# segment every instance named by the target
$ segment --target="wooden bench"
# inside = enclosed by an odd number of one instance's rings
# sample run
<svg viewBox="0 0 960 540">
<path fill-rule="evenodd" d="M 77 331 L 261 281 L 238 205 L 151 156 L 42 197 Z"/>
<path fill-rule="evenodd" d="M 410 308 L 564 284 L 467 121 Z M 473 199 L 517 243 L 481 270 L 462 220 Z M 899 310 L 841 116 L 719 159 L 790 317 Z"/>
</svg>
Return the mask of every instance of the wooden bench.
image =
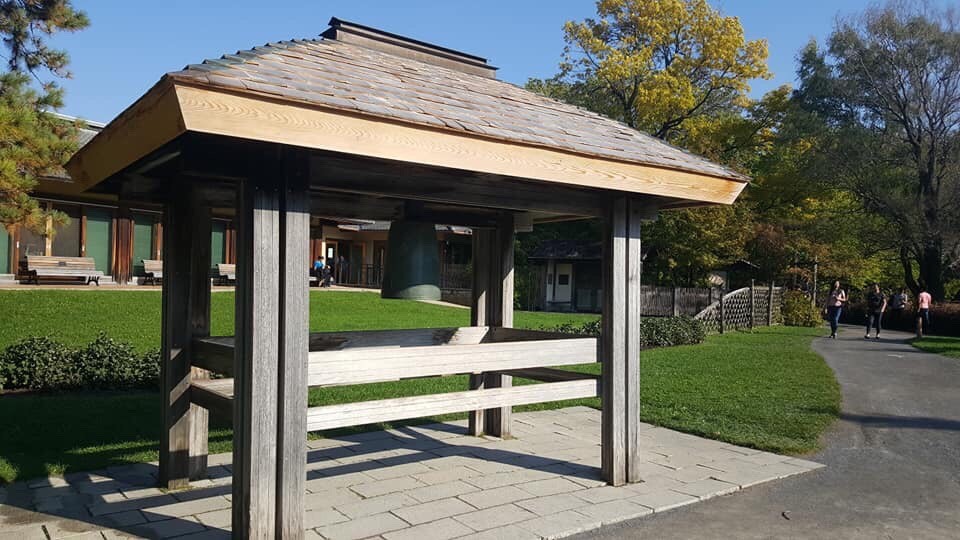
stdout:
<svg viewBox="0 0 960 540">
<path fill-rule="evenodd" d="M 308 409 L 307 431 L 318 431 L 367 424 L 519 405 L 599 396 L 599 378 L 594 375 L 561 370 L 551 367 L 595 362 L 597 357 L 596 339 L 567 334 L 494 327 L 465 327 L 458 328 L 311 333 L 310 344 L 308 387 L 324 387 L 363 384 L 417 378 L 476 373 L 499 373 L 535 380 L 543 384 L 500 387 L 314 407 Z M 193 344 L 194 366 L 212 371 L 229 378 L 192 380 L 191 401 L 199 406 L 228 413 L 233 408 L 233 337 L 198 338 Z"/>
<path fill-rule="evenodd" d="M 150 284 L 155 285 L 162 282 L 163 272 L 163 264 L 161 260 L 151 260 L 143 259 L 142 261 L 144 269 L 144 276 L 145 274 L 144 283 L 145 285 Z"/>
<path fill-rule="evenodd" d="M 29 281 L 39 285 L 39 278 L 67 279 L 74 278 L 83 280 L 85 284 L 94 283 L 99 286 L 99 280 L 104 274 L 95 268 L 95 259 L 88 257 L 33 256 L 29 255 L 26 258 L 26 274 Z"/>
<path fill-rule="evenodd" d="M 236 278 L 236 264 L 218 263 L 217 266 L 217 274 L 216 278 L 219 283 L 223 285 L 227 285 L 231 282 L 235 282 Z"/>
</svg>

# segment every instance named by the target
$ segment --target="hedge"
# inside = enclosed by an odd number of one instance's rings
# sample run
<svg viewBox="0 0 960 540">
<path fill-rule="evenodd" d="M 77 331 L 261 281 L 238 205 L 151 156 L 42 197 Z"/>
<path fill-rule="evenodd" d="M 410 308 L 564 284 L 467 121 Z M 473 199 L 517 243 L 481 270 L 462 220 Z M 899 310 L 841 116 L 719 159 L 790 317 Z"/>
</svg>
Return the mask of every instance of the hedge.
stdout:
<svg viewBox="0 0 960 540">
<path fill-rule="evenodd" d="M 703 343 L 706 338 L 706 329 L 702 322 L 687 316 L 679 317 L 652 317 L 640 319 L 640 339 L 642 348 L 662 347 Z M 600 336 L 602 325 L 600 319 L 580 324 L 567 323 L 557 326 L 543 329 L 552 331 L 582 335 Z"/>
<path fill-rule="evenodd" d="M 823 321 L 819 308 L 813 305 L 810 298 L 801 291 L 786 291 L 783 300 L 782 313 L 783 323 L 788 326 L 811 327 L 818 327 Z"/>
<path fill-rule="evenodd" d="M 157 387 L 159 378 L 159 351 L 139 355 L 131 344 L 115 341 L 102 332 L 91 343 L 79 350 L 71 349 L 49 337 L 38 337 L 28 338 L 9 346 L 0 353 L 0 389 L 23 389 L 49 391 L 81 388 L 106 390 Z"/>
</svg>

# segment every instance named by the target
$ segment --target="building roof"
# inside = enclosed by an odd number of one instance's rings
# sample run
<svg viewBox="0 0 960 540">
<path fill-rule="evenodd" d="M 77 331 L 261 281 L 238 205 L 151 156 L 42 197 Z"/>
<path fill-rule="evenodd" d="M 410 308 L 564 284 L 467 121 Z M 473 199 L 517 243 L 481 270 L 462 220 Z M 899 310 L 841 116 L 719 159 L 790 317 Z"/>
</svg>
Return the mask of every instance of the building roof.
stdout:
<svg viewBox="0 0 960 540">
<path fill-rule="evenodd" d="M 105 124 L 59 113 L 53 112 L 50 114 L 67 122 L 73 123 L 80 122 L 83 126 L 77 129 L 78 150 L 91 141 L 103 128 Z M 71 183 L 72 179 L 65 169 L 59 167 L 54 170 L 48 172 L 46 178 L 52 180 Z"/>
<path fill-rule="evenodd" d="M 327 38 L 275 42 L 206 61 L 166 75 L 174 81 L 270 96 L 357 113 L 514 142 L 557 148 L 584 154 L 745 181 L 743 175 L 598 114 L 548 98 L 503 81 Z"/>
</svg>

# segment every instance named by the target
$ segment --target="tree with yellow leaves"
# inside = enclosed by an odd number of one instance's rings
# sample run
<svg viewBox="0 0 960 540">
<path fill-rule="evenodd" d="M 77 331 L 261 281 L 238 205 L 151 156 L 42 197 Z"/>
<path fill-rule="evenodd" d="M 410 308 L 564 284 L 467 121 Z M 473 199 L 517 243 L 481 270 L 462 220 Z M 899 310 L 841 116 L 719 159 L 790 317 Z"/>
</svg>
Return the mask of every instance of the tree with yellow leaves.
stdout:
<svg viewBox="0 0 960 540">
<path fill-rule="evenodd" d="M 564 31 L 567 44 L 561 69 L 560 80 L 580 86 L 584 93 L 605 104 L 604 112 L 631 126 L 648 132 L 661 139 L 672 140 L 682 133 L 685 121 L 748 105 L 749 79 L 770 77 L 766 66 L 767 45 L 765 40 L 746 41 L 738 18 L 724 16 L 703 0 L 599 0 L 596 5 L 598 18 L 566 23 Z"/>
</svg>

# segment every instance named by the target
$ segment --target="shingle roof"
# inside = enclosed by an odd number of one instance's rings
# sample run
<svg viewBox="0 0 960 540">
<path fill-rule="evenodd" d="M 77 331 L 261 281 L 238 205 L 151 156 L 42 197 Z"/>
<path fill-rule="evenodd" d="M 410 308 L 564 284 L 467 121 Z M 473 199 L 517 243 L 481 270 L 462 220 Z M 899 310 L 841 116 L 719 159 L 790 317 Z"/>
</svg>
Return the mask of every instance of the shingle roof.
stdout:
<svg viewBox="0 0 960 540">
<path fill-rule="evenodd" d="M 214 59 L 167 74 L 172 80 L 237 91 L 263 94 L 303 103 L 514 142 L 538 145 L 595 156 L 745 181 L 743 175 L 656 139 L 615 121 L 585 110 L 550 99 L 505 82 L 334 40 L 319 39 L 278 42 Z"/>
</svg>

